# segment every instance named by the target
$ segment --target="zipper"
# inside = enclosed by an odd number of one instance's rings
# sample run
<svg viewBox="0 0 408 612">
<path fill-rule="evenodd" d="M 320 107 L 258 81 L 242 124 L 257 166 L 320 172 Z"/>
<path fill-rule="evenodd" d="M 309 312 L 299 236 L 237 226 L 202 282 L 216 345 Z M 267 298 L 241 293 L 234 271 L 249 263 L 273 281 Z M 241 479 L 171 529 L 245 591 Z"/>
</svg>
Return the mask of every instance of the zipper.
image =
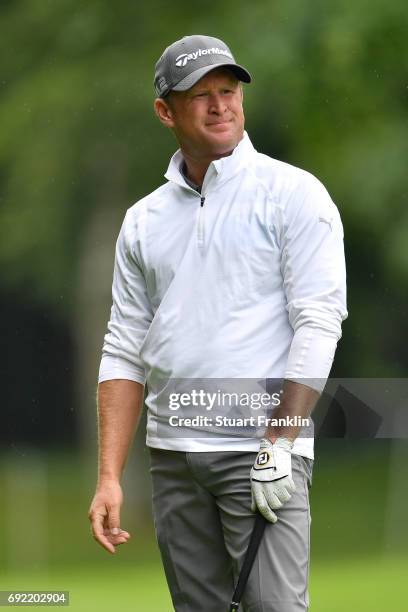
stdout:
<svg viewBox="0 0 408 612">
<path fill-rule="evenodd" d="M 200 200 L 200 204 L 198 220 L 197 231 L 197 238 L 198 246 L 201 248 L 205 247 L 204 246 L 204 207 L 205 197 L 201 196 Z"/>
</svg>

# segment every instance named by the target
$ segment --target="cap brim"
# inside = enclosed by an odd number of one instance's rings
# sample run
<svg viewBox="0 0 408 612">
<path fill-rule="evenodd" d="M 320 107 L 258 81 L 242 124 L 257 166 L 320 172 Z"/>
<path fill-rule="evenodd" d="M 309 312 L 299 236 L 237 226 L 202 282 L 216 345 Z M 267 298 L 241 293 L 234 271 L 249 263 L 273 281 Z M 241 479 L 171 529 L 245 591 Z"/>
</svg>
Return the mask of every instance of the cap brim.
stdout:
<svg viewBox="0 0 408 612">
<path fill-rule="evenodd" d="M 218 63 L 200 68 L 188 75 L 171 89 L 175 91 L 186 91 L 196 84 L 199 80 L 209 72 L 215 69 L 224 67 L 230 69 L 240 81 L 247 83 L 251 83 L 252 79 L 250 73 L 246 69 L 239 65 L 226 62 L 227 63 Z"/>
</svg>

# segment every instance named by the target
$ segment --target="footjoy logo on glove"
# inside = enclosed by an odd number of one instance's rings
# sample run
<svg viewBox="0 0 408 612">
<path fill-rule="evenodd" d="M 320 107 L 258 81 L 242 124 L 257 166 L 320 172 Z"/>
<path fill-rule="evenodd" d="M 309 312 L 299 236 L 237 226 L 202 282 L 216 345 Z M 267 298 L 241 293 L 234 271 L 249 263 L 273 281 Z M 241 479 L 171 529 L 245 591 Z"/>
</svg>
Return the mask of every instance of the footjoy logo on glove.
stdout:
<svg viewBox="0 0 408 612">
<path fill-rule="evenodd" d="M 268 453 L 269 452 L 261 452 L 263 453 L 259 453 L 257 459 L 256 463 L 259 465 L 264 465 L 269 462 L 270 457 Z"/>
<path fill-rule="evenodd" d="M 191 60 L 195 60 L 200 57 L 204 55 L 209 55 L 213 54 L 220 55 L 224 55 L 232 59 L 233 59 L 231 54 L 228 50 L 222 49 L 217 48 L 219 47 L 215 47 L 207 49 L 198 49 L 198 50 L 188 54 L 182 54 L 177 57 L 175 62 L 177 67 L 182 67 L 186 66 L 187 62 Z"/>
</svg>

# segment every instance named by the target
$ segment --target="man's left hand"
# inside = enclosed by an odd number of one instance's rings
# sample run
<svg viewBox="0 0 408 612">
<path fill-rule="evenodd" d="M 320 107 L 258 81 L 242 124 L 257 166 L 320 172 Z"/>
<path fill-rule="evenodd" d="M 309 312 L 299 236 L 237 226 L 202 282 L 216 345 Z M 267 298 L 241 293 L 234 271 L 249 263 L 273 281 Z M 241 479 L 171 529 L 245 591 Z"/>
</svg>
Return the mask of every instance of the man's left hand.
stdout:
<svg viewBox="0 0 408 612">
<path fill-rule="evenodd" d="M 250 472 L 252 496 L 252 503 L 251 508 L 254 513 L 257 509 L 270 522 L 275 523 L 278 519 L 277 515 L 272 511 L 282 507 L 291 497 L 296 488 L 292 478 L 291 459 L 291 449 L 294 443 L 285 438 L 278 438 L 273 444 L 268 438 L 261 439 L 260 448 L 253 467 Z"/>
</svg>

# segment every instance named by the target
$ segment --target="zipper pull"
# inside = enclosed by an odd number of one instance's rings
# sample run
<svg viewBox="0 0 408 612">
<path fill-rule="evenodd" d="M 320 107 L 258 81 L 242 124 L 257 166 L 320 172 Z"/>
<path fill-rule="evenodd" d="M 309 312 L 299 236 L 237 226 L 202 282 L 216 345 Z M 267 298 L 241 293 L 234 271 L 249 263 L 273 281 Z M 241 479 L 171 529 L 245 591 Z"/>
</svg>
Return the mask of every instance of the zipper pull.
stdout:
<svg viewBox="0 0 408 612">
<path fill-rule="evenodd" d="M 205 197 L 201 195 L 200 202 L 200 206 L 198 214 L 197 235 L 198 246 L 201 248 L 204 246 L 204 218 L 203 220 L 204 213 L 203 206 L 204 208 Z"/>
</svg>

